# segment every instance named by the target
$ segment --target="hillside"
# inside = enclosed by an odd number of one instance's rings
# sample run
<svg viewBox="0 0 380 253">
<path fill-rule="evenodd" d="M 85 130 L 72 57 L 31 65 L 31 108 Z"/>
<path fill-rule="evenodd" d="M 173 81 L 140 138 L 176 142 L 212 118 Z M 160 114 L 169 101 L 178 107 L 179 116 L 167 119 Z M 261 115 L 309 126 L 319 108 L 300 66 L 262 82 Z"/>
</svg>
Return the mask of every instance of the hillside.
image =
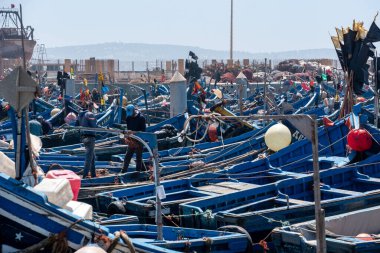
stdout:
<svg viewBox="0 0 380 253">
<path fill-rule="evenodd" d="M 175 45 L 153 44 L 131 43 L 105 43 L 101 44 L 84 45 L 48 48 L 46 49 L 48 59 L 62 59 L 66 58 L 77 59 L 86 59 L 90 57 L 94 57 L 102 59 L 118 59 L 122 61 L 153 61 L 157 59 L 169 60 L 171 59 L 186 58 L 189 51 L 193 51 L 201 59 L 227 59 L 229 55 L 228 51 L 205 49 L 198 47 Z M 276 60 L 294 58 L 303 59 L 326 58 L 336 58 L 334 49 L 311 49 L 309 50 L 289 51 L 261 53 L 254 53 L 238 51 L 234 52 L 234 59 L 241 59 L 246 58 L 251 59 L 262 59 L 266 58 Z"/>
</svg>

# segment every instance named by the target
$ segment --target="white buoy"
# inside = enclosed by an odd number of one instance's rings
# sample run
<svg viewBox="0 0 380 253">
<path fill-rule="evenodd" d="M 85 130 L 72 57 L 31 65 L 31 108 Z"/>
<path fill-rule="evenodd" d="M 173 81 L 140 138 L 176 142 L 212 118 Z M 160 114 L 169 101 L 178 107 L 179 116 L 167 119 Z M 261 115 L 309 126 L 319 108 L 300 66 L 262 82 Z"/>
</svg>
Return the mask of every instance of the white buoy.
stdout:
<svg viewBox="0 0 380 253">
<path fill-rule="evenodd" d="M 291 142 L 291 133 L 289 129 L 284 125 L 280 123 L 277 124 L 269 128 L 265 134 L 264 139 L 265 137 L 265 142 L 268 148 L 276 152 L 288 146 Z"/>
<path fill-rule="evenodd" d="M 77 253 L 105 253 L 107 252 L 103 250 L 103 249 L 96 245 L 87 245 L 89 246 L 85 246 L 74 252 Z"/>
<path fill-rule="evenodd" d="M 60 110 L 59 108 L 54 108 L 54 110 L 53 108 L 50 114 L 51 116 L 52 117 L 61 111 Z"/>
<path fill-rule="evenodd" d="M 77 121 L 77 116 L 74 112 L 70 112 L 64 119 L 65 123 L 70 124 L 71 124 Z"/>
</svg>

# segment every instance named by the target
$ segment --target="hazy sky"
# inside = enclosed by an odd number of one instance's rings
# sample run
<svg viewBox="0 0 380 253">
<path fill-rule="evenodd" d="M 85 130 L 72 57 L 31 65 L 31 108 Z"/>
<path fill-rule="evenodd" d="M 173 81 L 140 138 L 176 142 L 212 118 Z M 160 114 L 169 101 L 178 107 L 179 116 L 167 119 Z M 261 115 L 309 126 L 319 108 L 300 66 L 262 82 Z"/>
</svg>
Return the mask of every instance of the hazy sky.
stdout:
<svg viewBox="0 0 380 253">
<path fill-rule="evenodd" d="M 222 50 L 229 50 L 230 8 L 230 0 L 111 0 L 107 1 L 97 0 L 24 0 L 20 1 L 0 0 L 0 6 L 6 7 L 13 3 L 17 5 L 21 3 L 23 8 L 24 24 L 35 27 L 35 36 L 39 44 L 44 44 L 48 47 L 109 42 L 127 42 L 171 44 L 198 46 L 204 48 Z M 351 25 L 354 18 L 365 22 L 365 26 L 369 28 L 374 16 L 380 9 L 380 0 L 234 0 L 234 50 L 253 52 L 267 52 L 319 48 L 333 48 L 328 32 L 335 34 L 334 27 Z M 380 27 L 380 16 L 376 21 Z"/>
</svg>

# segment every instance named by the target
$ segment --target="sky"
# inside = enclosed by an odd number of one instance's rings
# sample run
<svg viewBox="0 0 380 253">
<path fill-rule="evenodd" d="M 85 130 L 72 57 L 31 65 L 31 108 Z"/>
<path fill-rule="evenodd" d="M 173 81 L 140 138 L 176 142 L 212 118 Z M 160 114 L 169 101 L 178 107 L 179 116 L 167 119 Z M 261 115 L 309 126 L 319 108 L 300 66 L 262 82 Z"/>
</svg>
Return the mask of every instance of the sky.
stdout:
<svg viewBox="0 0 380 253">
<path fill-rule="evenodd" d="M 37 44 L 43 44 L 47 47 L 55 47 L 113 42 L 163 44 L 198 46 L 202 48 L 229 51 L 230 19 L 230 0 L 68 0 L 61 1 L 53 0 L 24 0 L 18 1 L 0 0 L 0 7 L 8 7 L 12 3 L 17 5 L 22 4 L 24 24 L 34 26 Z M 380 9 L 380 0 L 238 0 L 234 0 L 234 50 L 256 53 L 308 49 L 332 48 L 329 32 L 335 35 L 334 27 L 351 26 L 353 19 L 364 22 L 368 29 L 375 15 Z M 380 27 L 380 16 L 376 21 Z"/>
</svg>

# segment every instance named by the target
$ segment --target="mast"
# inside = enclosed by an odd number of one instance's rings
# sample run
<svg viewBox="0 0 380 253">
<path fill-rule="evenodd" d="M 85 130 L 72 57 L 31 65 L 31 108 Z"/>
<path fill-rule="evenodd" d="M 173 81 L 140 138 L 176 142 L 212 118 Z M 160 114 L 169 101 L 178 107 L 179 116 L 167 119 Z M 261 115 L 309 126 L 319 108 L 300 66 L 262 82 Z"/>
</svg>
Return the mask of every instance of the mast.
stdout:
<svg viewBox="0 0 380 253">
<path fill-rule="evenodd" d="M 231 0 L 231 5 L 230 22 L 230 60 L 234 59 L 233 58 L 233 0 Z"/>
<path fill-rule="evenodd" d="M 374 79 L 375 87 L 375 93 L 374 116 L 375 117 L 374 122 L 375 127 L 378 127 L 379 113 L 379 91 L 377 86 L 378 78 L 378 69 L 377 62 L 378 64 L 377 56 L 377 52 L 376 50 L 375 57 L 374 65 L 375 71 Z"/>
</svg>

